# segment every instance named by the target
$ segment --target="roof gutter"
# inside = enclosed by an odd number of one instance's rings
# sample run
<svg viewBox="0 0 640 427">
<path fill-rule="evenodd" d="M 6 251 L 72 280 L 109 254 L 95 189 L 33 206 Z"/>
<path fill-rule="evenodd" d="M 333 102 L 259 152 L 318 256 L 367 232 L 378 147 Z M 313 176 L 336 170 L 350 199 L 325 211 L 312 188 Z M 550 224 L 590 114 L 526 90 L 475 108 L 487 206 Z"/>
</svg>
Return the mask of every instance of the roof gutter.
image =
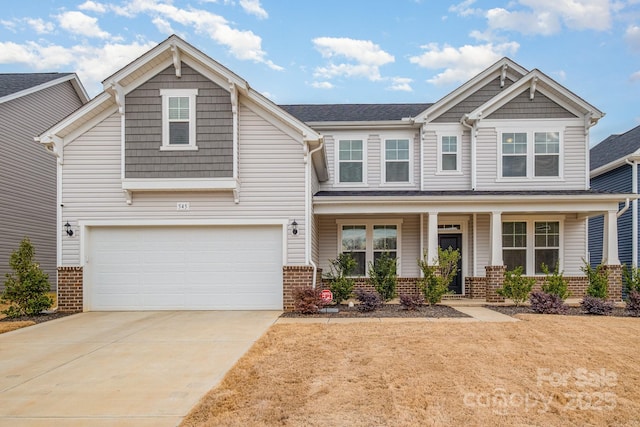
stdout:
<svg viewBox="0 0 640 427">
<path fill-rule="evenodd" d="M 474 120 L 472 126 L 468 123 L 470 115 L 466 114 L 461 118 L 460 122 L 463 126 L 468 128 L 470 130 L 471 138 L 471 190 L 475 191 L 477 186 L 476 159 L 477 135 L 477 120 Z"/>
<path fill-rule="evenodd" d="M 635 269 L 638 265 L 638 200 L 634 199 L 632 206 L 632 267 Z M 625 159 L 627 164 L 631 165 L 632 169 L 632 192 L 637 195 L 638 193 L 638 180 L 637 167 L 638 165 L 636 160 Z"/>
</svg>

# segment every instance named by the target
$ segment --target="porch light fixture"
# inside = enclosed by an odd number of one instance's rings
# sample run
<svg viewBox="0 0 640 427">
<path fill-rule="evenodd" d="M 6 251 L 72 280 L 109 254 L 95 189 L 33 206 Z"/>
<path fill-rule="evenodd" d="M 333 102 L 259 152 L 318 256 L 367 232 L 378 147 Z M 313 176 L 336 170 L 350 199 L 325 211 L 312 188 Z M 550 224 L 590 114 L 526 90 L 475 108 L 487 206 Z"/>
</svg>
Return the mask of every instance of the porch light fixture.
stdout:
<svg viewBox="0 0 640 427">
<path fill-rule="evenodd" d="M 298 224 L 295 219 L 294 219 L 292 223 L 291 222 L 292 229 L 292 233 L 293 235 L 297 235 L 298 233 Z"/>
<path fill-rule="evenodd" d="M 66 232 L 69 237 L 73 236 L 74 233 L 69 222 L 67 221 L 65 225 L 64 224 L 65 230 Z"/>
</svg>

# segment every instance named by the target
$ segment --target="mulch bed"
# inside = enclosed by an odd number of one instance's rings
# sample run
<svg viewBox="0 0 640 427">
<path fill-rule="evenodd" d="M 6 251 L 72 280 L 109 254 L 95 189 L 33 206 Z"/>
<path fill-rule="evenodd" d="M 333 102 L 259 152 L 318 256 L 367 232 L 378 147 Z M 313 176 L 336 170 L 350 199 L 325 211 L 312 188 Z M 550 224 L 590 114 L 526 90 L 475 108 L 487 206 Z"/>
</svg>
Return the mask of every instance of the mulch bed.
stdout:
<svg viewBox="0 0 640 427">
<path fill-rule="evenodd" d="M 5 322 L 28 321 L 32 321 L 36 323 L 41 323 L 63 317 L 67 316 L 74 313 L 62 313 L 55 311 L 57 312 L 38 314 L 40 315 L 26 316 L 22 316 L 14 318 L 10 318 L 6 317 L 0 319 L 0 322 Z"/>
<path fill-rule="evenodd" d="M 440 305 L 419 307 L 417 310 L 404 310 L 400 304 L 385 304 L 380 308 L 370 312 L 362 312 L 358 310 L 357 305 L 353 307 L 341 304 L 337 308 L 340 310 L 336 313 L 327 313 L 305 314 L 290 312 L 283 313 L 280 317 L 289 318 L 306 318 L 310 317 L 333 318 L 377 318 L 381 317 L 404 318 L 465 318 L 469 316 L 448 306 Z M 336 306 L 330 306 L 330 308 L 336 308 Z"/>
<path fill-rule="evenodd" d="M 485 305 L 485 307 L 509 316 L 514 316 L 518 314 L 537 314 L 528 306 L 521 306 L 517 307 L 513 306 L 501 306 Z M 565 315 L 580 316 L 599 316 L 584 312 L 581 307 L 575 306 L 568 306 Z M 634 317 L 633 313 L 621 307 L 615 307 L 611 313 L 607 316 L 620 317 Z"/>
</svg>

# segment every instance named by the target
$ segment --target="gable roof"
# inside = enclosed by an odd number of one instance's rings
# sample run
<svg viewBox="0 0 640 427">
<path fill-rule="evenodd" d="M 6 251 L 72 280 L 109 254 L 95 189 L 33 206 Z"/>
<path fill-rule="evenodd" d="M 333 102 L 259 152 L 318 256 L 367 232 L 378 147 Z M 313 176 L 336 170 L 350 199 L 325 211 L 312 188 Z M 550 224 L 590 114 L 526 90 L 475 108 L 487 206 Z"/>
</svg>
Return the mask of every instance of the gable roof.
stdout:
<svg viewBox="0 0 640 427">
<path fill-rule="evenodd" d="M 6 102 L 26 95 L 58 84 L 70 80 L 83 103 L 87 102 L 89 98 L 84 88 L 77 77 L 75 73 L 60 73 L 55 72 L 51 73 L 0 73 L 0 103 Z"/>
<path fill-rule="evenodd" d="M 431 103 L 405 103 L 403 104 L 313 104 L 279 105 L 287 112 L 302 121 L 307 123 L 322 122 L 339 122 L 348 121 L 352 122 L 371 121 L 392 121 L 413 118 L 432 105 Z"/>
<path fill-rule="evenodd" d="M 640 126 L 638 126 L 622 134 L 611 135 L 599 143 L 590 150 L 590 167 L 592 177 L 602 174 L 623 164 L 628 157 L 635 155 L 640 155 Z"/>
</svg>

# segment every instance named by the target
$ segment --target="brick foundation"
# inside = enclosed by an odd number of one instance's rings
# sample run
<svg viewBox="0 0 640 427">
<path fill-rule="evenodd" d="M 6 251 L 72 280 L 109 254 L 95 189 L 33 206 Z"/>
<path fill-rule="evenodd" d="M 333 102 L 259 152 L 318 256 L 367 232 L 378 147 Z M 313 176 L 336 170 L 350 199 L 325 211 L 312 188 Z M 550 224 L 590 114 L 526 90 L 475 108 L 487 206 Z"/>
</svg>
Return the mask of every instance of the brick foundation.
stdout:
<svg viewBox="0 0 640 427">
<path fill-rule="evenodd" d="M 608 272 L 609 297 L 608 299 L 612 301 L 618 302 L 622 300 L 622 265 L 602 265 L 603 270 Z"/>
<path fill-rule="evenodd" d="M 284 311 L 292 311 L 294 308 L 294 291 L 297 289 L 301 289 L 312 286 L 313 267 L 309 266 L 283 266 L 283 307 Z M 321 276 L 321 270 L 318 268 L 316 287 L 317 289 L 321 284 L 320 278 Z"/>
<path fill-rule="evenodd" d="M 465 277 L 465 289 L 466 297 L 473 299 L 486 300 L 486 284 L 487 282 L 486 277 Z"/>
<path fill-rule="evenodd" d="M 504 302 L 504 297 L 497 294 L 497 289 L 502 288 L 504 281 L 504 274 L 506 267 L 502 265 L 498 266 L 485 266 L 486 275 L 486 279 L 485 296 L 487 302 Z"/>
<path fill-rule="evenodd" d="M 58 267 L 58 282 L 57 286 L 58 292 L 58 311 L 69 313 L 83 312 L 83 267 Z"/>
</svg>

